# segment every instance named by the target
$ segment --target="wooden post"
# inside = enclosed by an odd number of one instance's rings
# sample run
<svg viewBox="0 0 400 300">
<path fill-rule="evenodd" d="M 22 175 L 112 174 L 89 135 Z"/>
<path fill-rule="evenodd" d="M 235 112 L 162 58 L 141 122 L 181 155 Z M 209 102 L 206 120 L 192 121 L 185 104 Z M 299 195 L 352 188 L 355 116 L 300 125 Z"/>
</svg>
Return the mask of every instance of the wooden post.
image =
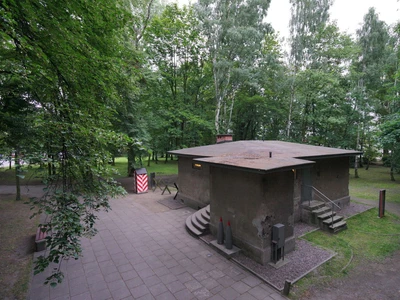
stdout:
<svg viewBox="0 0 400 300">
<path fill-rule="evenodd" d="M 379 198 L 379 218 L 380 218 L 384 217 L 385 207 L 385 200 L 386 190 L 382 189 L 381 191 L 380 189 Z"/>
</svg>

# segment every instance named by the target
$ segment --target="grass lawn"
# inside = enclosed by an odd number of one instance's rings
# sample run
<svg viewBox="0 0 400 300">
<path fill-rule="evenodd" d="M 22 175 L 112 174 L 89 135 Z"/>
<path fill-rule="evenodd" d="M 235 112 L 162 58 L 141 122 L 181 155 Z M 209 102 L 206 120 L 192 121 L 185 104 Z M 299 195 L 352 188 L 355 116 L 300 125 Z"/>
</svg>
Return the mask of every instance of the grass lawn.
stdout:
<svg viewBox="0 0 400 300">
<path fill-rule="evenodd" d="M 303 238 L 321 247 L 331 249 L 338 254 L 328 262 L 309 274 L 294 285 L 294 291 L 290 294 L 292 299 L 297 299 L 307 294 L 307 290 L 312 286 L 318 285 L 329 284 L 330 280 L 341 277 L 346 275 L 348 270 L 358 263 L 380 260 L 390 255 L 400 248 L 400 217 L 387 213 L 384 218 L 377 218 L 378 210 L 375 208 L 368 211 L 348 219 L 347 218 L 348 229 L 333 235 L 319 230 L 306 235 Z"/>
<path fill-rule="evenodd" d="M 150 166 L 148 166 L 148 161 L 146 158 L 143 162 L 143 167 L 146 168 L 148 174 L 155 172 L 157 176 L 158 175 L 174 175 L 178 174 L 178 160 L 172 160 L 174 161 L 169 160 L 165 163 L 165 159 L 160 159 L 157 164 L 153 161 L 150 161 Z M 127 157 L 119 157 L 115 159 L 115 167 L 118 171 L 119 175 L 116 176 L 116 178 L 125 177 L 127 176 Z"/>
<path fill-rule="evenodd" d="M 155 172 L 158 175 L 174 175 L 178 174 L 178 160 L 172 160 L 174 161 L 169 160 L 165 163 L 165 159 L 160 159 L 156 165 L 155 161 L 150 161 L 150 167 L 148 167 L 148 163 L 147 159 L 143 160 L 143 165 L 147 170 L 148 174 Z M 42 178 L 46 176 L 47 172 L 47 168 L 40 168 L 37 164 L 32 166 L 26 167 L 23 168 L 23 172 L 24 178 L 20 179 L 21 185 L 32 185 L 41 184 Z M 15 185 L 15 170 L 6 168 L 0 168 L 0 184 L 7 185 Z M 115 159 L 115 164 L 114 168 L 116 169 L 118 173 L 115 178 L 127 177 L 127 157 L 119 157 Z"/>
<path fill-rule="evenodd" d="M 34 237 L 38 223 L 38 218 L 28 219 L 32 213 L 29 206 L 23 203 L 29 199 L 23 199 L 20 201 L 14 201 L 15 195 L 1 195 L 0 200 L 0 258 L 0 299 L 26 299 L 26 295 L 29 285 L 30 274 L 32 269 L 32 265 L 34 246 Z"/>
<path fill-rule="evenodd" d="M 397 181 L 390 181 L 390 169 L 386 167 L 374 165 L 371 165 L 369 170 L 359 169 L 359 178 L 354 178 L 354 169 L 350 169 L 350 181 L 349 186 L 350 196 L 360 198 L 371 200 L 379 200 L 379 191 L 382 189 L 386 189 L 386 201 L 400 203 L 400 174 L 395 174 L 395 179 L 397 176 Z"/>
</svg>

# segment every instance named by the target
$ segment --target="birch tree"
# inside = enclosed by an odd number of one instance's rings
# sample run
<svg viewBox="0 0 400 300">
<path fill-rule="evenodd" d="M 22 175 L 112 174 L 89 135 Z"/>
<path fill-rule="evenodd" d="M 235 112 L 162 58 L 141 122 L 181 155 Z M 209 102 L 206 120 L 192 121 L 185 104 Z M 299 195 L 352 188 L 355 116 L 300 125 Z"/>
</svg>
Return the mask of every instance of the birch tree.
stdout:
<svg viewBox="0 0 400 300">
<path fill-rule="evenodd" d="M 196 6 L 199 16 L 206 42 L 209 58 L 212 64 L 215 105 L 215 117 L 214 122 L 216 133 L 226 133 L 232 130 L 231 126 L 232 114 L 236 98 L 236 94 L 244 82 L 251 81 L 251 76 L 253 68 L 257 66 L 260 56 L 262 44 L 265 34 L 271 29 L 265 21 L 270 2 L 270 0 L 219 0 L 215 1 L 209 0 L 200 0 Z"/>
</svg>

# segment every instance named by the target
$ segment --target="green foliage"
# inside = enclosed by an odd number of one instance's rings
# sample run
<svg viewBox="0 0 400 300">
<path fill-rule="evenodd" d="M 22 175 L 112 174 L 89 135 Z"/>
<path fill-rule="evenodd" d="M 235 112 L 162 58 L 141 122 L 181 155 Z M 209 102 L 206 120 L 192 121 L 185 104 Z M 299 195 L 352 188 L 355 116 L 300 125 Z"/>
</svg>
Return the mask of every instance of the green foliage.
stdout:
<svg viewBox="0 0 400 300">
<path fill-rule="evenodd" d="M 118 148 L 126 146 L 127 141 L 124 136 L 113 133 L 111 121 L 115 113 L 116 105 L 121 101 L 119 91 L 122 85 L 127 89 L 132 76 L 125 72 L 127 66 L 122 58 L 127 57 L 120 41 L 128 14 L 115 1 L 103 0 L 92 3 L 77 0 L 58 4 L 53 1 L 3 1 L 0 7 L 2 17 L 1 40 L 1 52 L 7 54 L 9 59 L 1 65 L 1 83 L 17 80 L 18 85 L 2 85 L 1 96 L 2 105 L 7 99 L 2 95 L 12 95 L 11 102 L 18 98 L 27 106 L 34 107 L 33 122 L 28 126 L 35 134 L 35 152 L 48 157 L 49 171 L 48 175 L 44 180 L 47 186 L 46 194 L 40 199 L 32 199 L 32 208 L 36 210 L 35 214 L 45 213 L 48 217 L 45 223 L 39 225 L 48 233 L 47 242 L 49 253 L 36 261 L 35 273 L 41 272 L 52 263 L 59 263 L 66 258 L 78 258 L 81 252 L 80 238 L 85 235 L 93 235 L 96 231 L 94 227 L 97 210 L 108 209 L 108 197 L 114 197 L 124 192 L 111 178 L 112 172 L 108 166 L 110 145 L 114 145 Z M 45 281 L 53 286 L 64 278 L 59 268 Z M 22 135 L 22 142 L 27 143 L 29 138 Z M 7 64 L 13 67 L 4 71 Z M 19 128 L 14 123 L 10 129 Z"/>
</svg>

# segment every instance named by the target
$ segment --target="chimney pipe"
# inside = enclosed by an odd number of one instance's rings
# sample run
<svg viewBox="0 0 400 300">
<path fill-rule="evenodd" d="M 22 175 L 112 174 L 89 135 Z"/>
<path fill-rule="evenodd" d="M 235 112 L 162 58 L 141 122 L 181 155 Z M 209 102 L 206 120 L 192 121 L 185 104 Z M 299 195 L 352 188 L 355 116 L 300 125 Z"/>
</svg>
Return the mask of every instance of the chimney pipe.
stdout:
<svg viewBox="0 0 400 300">
<path fill-rule="evenodd" d="M 272 152 L 269 152 L 269 157 L 272 158 Z"/>
</svg>

